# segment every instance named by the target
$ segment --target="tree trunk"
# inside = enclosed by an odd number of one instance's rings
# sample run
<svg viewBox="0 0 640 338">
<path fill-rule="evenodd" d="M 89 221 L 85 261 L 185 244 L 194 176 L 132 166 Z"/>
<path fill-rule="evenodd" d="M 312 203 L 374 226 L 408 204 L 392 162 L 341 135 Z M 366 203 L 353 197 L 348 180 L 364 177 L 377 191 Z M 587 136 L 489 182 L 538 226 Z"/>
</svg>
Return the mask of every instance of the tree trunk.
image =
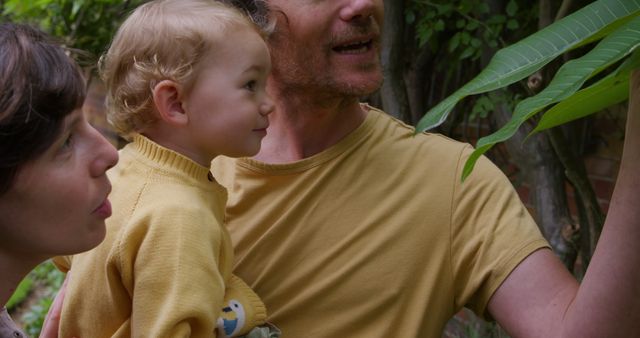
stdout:
<svg viewBox="0 0 640 338">
<path fill-rule="evenodd" d="M 584 268 L 586 269 L 594 252 L 597 241 L 601 232 L 605 217 L 601 209 L 591 183 L 588 178 L 585 166 L 575 150 L 576 145 L 569 145 L 566 138 L 563 133 L 561 127 L 548 130 L 552 144 L 562 163 L 567 177 L 576 190 L 575 198 L 579 209 L 580 229 L 580 250 Z"/>
<path fill-rule="evenodd" d="M 529 138 L 525 141 L 526 137 L 532 129 L 530 125 L 524 124 L 514 136 L 505 142 L 510 155 L 514 161 L 523 172 L 525 181 L 530 185 L 532 201 L 535 209 L 535 218 L 542 232 L 566 267 L 572 272 L 577 255 L 576 227 L 572 221 L 567 202 L 563 169 L 546 134 L 539 134 Z M 510 120 L 512 113 L 502 106 L 493 111 L 492 118 L 500 127 Z M 550 3 L 546 0 L 540 0 L 540 23 L 550 22 Z M 496 13 L 504 8 L 503 0 L 492 0 L 487 2 L 492 10 Z M 483 57 L 484 65 L 488 63 L 490 57 Z M 485 55 L 492 55 L 495 51 L 485 51 Z"/>
<path fill-rule="evenodd" d="M 382 45 L 381 58 L 383 69 L 384 81 L 380 92 L 383 109 L 389 114 L 406 122 L 411 123 L 406 86 L 404 79 L 404 55 L 403 51 L 404 41 L 404 30 L 405 26 L 404 17 L 404 1 L 392 0 L 384 0 L 385 12 L 385 21 L 382 34 Z"/>
<path fill-rule="evenodd" d="M 523 172 L 524 178 L 531 190 L 530 199 L 535 209 L 535 218 L 541 230 L 565 266 L 572 272 L 577 257 L 578 249 L 577 227 L 572 220 L 569 210 L 565 189 L 565 180 L 563 169 L 546 134 L 539 134 L 525 139 L 532 129 L 530 125 L 524 124 L 515 135 L 505 143 L 512 159 Z M 511 112 L 504 107 L 499 107 L 493 112 L 493 117 L 499 125 L 504 125 L 511 117 Z"/>
<path fill-rule="evenodd" d="M 407 94 L 408 98 L 411 123 L 415 125 L 426 112 L 429 105 L 433 102 L 434 90 L 437 81 L 435 80 L 436 72 L 429 68 L 432 64 L 431 55 L 428 48 L 422 48 L 416 52 L 411 64 L 406 70 L 405 79 L 407 86 Z"/>
</svg>

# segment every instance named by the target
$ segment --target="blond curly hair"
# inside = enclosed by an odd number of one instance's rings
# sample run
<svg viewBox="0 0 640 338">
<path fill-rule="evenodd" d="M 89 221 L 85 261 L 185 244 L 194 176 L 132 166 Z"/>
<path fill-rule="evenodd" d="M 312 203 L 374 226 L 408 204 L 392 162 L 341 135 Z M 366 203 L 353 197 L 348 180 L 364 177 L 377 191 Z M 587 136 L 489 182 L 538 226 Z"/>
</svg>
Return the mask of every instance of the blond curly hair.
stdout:
<svg viewBox="0 0 640 338">
<path fill-rule="evenodd" d="M 219 44 L 224 43 L 225 32 L 232 29 L 252 28 L 264 38 L 266 33 L 261 30 L 244 14 L 235 8 L 215 0 L 155 0 L 142 5 L 133 11 L 119 28 L 108 50 L 101 58 L 99 64 L 100 75 L 107 88 L 107 119 L 119 134 L 127 139 L 133 132 L 138 132 L 157 120 L 153 99 L 153 89 L 156 84 L 164 80 L 176 81 L 187 94 L 197 77 L 197 66 L 205 55 L 209 56 Z"/>
</svg>

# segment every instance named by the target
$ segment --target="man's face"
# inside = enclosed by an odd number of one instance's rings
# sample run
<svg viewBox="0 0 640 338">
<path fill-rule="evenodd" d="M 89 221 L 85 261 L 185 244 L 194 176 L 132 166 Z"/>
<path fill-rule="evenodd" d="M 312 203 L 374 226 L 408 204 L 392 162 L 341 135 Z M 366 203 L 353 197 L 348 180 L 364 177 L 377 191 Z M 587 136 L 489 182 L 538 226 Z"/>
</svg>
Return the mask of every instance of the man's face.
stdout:
<svg viewBox="0 0 640 338">
<path fill-rule="evenodd" d="M 284 90 L 300 90 L 309 91 L 326 96 L 351 96 L 358 97 L 367 95 L 378 89 L 382 81 L 382 75 L 380 61 L 380 37 L 383 18 L 383 5 L 381 0 L 270 0 L 269 3 L 278 21 L 276 31 L 270 40 L 273 64 L 273 78 L 277 86 Z"/>
</svg>

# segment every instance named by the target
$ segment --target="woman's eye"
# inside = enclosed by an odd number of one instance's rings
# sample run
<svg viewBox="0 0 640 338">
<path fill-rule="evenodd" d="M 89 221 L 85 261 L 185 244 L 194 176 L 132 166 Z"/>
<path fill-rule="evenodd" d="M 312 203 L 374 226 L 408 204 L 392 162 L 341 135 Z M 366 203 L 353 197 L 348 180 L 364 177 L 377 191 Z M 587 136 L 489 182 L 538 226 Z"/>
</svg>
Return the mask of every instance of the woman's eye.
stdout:
<svg viewBox="0 0 640 338">
<path fill-rule="evenodd" d="M 74 139 L 74 135 L 73 133 L 69 133 L 66 138 L 62 146 L 62 149 L 68 149 L 72 147 Z"/>
<path fill-rule="evenodd" d="M 247 82 L 244 87 L 248 90 L 253 92 L 254 90 L 255 92 L 256 81 L 254 80 L 250 80 L 252 81 Z"/>
</svg>

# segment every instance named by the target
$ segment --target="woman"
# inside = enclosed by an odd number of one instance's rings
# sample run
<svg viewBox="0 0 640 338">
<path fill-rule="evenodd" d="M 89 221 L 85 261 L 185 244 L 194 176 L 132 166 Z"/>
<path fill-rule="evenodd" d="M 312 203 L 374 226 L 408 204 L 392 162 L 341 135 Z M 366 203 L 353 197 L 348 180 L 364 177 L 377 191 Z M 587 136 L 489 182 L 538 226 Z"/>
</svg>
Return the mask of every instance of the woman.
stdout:
<svg viewBox="0 0 640 338">
<path fill-rule="evenodd" d="M 105 172 L 117 162 L 117 152 L 113 146 L 89 125 L 81 111 L 86 92 L 84 82 L 78 68 L 61 47 L 52 42 L 47 35 L 29 26 L 3 22 L 0 26 L 0 276 L 0 304 L 5 304 L 23 277 L 39 263 L 53 256 L 78 253 L 95 247 L 103 240 L 105 233 L 105 220 L 112 212 L 107 197 L 111 188 Z M 0 315 L 0 337 L 19 337 L 20 331 L 13 325 L 4 308 Z"/>
</svg>

